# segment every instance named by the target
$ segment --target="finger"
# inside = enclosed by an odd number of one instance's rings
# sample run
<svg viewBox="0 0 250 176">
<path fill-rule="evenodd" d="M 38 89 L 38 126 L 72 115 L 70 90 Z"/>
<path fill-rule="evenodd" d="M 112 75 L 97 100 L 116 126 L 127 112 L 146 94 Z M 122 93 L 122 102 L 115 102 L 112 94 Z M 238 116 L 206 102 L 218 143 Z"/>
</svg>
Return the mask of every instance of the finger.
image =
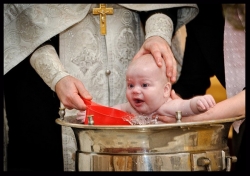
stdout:
<svg viewBox="0 0 250 176">
<path fill-rule="evenodd" d="M 84 123 L 86 118 L 86 116 L 77 116 L 76 119 L 81 121 L 81 123 Z"/>
<path fill-rule="evenodd" d="M 170 94 L 173 99 L 176 95 L 175 91 L 173 90 L 175 89 L 172 89 Z"/>
<path fill-rule="evenodd" d="M 212 98 L 213 106 L 217 105 L 216 104 L 216 102 L 214 98 Z"/>
<path fill-rule="evenodd" d="M 78 111 L 77 115 L 81 116 L 85 115 L 84 116 L 86 115 L 86 111 Z"/>
<path fill-rule="evenodd" d="M 173 65 L 172 76 L 170 77 L 170 81 L 171 83 L 175 83 L 177 79 L 177 63 L 175 59 L 173 61 Z"/>
<path fill-rule="evenodd" d="M 69 110 L 74 109 L 75 109 L 83 111 L 86 110 L 86 106 L 84 102 L 80 96 L 75 92 L 73 93 L 69 95 L 68 95 L 66 100 L 62 102 L 66 108 L 71 109 Z"/>
<path fill-rule="evenodd" d="M 74 106 L 70 100 L 71 99 L 66 98 L 68 97 L 63 97 L 63 99 L 60 99 L 60 101 L 66 109 L 72 110 L 74 107 Z"/>
<path fill-rule="evenodd" d="M 85 87 L 81 82 L 76 82 L 78 83 L 75 83 L 76 88 L 80 96 L 81 97 L 85 99 L 90 100 L 92 99 L 92 97 Z"/>
<path fill-rule="evenodd" d="M 161 52 L 157 50 L 152 50 L 151 53 L 153 56 L 158 67 L 161 67 L 162 65 L 162 61 L 163 59 L 161 55 Z"/>
<path fill-rule="evenodd" d="M 174 99 L 181 99 L 181 97 L 176 94 L 173 88 L 171 91 L 171 98 Z"/>
<path fill-rule="evenodd" d="M 201 100 L 202 108 L 205 109 L 209 109 L 210 105 L 209 106 L 209 101 L 208 101 L 205 99 L 201 99 L 200 102 Z"/>
<path fill-rule="evenodd" d="M 166 68 L 167 74 L 166 72 L 167 77 L 171 78 L 173 70 L 173 60 L 169 54 L 167 55 L 163 55 L 163 58 L 165 62 Z"/>
<path fill-rule="evenodd" d="M 78 94 L 75 93 L 71 95 L 66 97 L 65 99 L 61 100 L 61 102 L 64 106 L 66 108 L 70 110 L 75 109 L 82 110 L 82 111 L 86 109 L 86 106 L 81 98 Z"/>
<path fill-rule="evenodd" d="M 74 109 L 81 110 L 82 111 L 86 110 L 86 106 L 87 107 L 83 100 L 82 99 L 79 95 L 76 95 L 73 102 L 72 102 Z"/>
<path fill-rule="evenodd" d="M 214 99 L 212 98 L 211 97 L 208 101 L 208 103 L 210 107 L 214 107 L 216 103 Z"/>
<path fill-rule="evenodd" d="M 75 106 L 71 103 L 66 102 L 68 103 L 66 103 L 62 102 L 62 103 L 66 109 L 71 110 L 75 108 Z"/>
<path fill-rule="evenodd" d="M 210 107 L 212 107 L 216 104 L 215 100 L 212 95 L 208 94 L 204 96 L 205 99 L 204 102 L 205 100 L 208 105 L 208 109 Z"/>
<path fill-rule="evenodd" d="M 173 66 L 173 65 L 175 61 L 175 59 L 171 49 L 169 45 L 167 45 L 166 50 L 165 48 L 166 52 L 163 52 L 163 57 L 165 61 L 166 65 L 166 67 L 168 70 L 167 74 L 170 78 L 172 76 Z"/>
<path fill-rule="evenodd" d="M 73 109 L 72 106 L 70 106 L 64 105 L 65 108 L 71 110 Z"/>
<path fill-rule="evenodd" d="M 210 102 L 211 102 L 212 106 L 216 105 L 216 102 L 212 95 L 208 94 Z"/>
<path fill-rule="evenodd" d="M 80 115 L 78 113 L 76 118 L 78 119 L 82 119 L 86 117 L 86 115 Z"/>
<path fill-rule="evenodd" d="M 172 117 L 164 116 L 158 116 L 158 119 L 156 120 L 161 121 L 165 123 L 175 123 L 176 122 L 176 118 Z"/>
<path fill-rule="evenodd" d="M 151 52 L 144 50 L 142 47 L 133 58 L 132 60 L 136 59 L 142 56 L 142 55 L 150 53 Z"/>
</svg>

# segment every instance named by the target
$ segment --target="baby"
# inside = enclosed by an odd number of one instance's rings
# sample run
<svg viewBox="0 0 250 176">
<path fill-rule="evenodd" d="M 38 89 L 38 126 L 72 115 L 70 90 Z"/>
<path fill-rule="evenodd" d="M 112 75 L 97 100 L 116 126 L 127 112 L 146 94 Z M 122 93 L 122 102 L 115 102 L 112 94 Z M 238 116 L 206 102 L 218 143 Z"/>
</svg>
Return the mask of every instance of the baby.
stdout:
<svg viewBox="0 0 250 176">
<path fill-rule="evenodd" d="M 141 57 L 132 61 L 128 67 L 126 74 L 126 80 L 127 84 L 126 95 L 128 102 L 121 104 L 119 104 L 112 107 L 137 116 L 139 115 L 152 117 L 153 115 L 170 116 L 175 117 L 177 111 L 181 111 L 183 116 L 187 116 L 196 114 L 201 113 L 207 110 L 212 107 L 216 104 L 214 99 L 211 95 L 197 96 L 187 100 L 181 99 L 172 99 L 170 96 L 171 88 L 171 84 L 166 76 L 166 68 L 164 64 L 160 67 L 157 66 L 153 57 L 151 54 L 146 54 Z M 78 114 L 78 119 L 85 115 L 83 111 Z"/>
</svg>

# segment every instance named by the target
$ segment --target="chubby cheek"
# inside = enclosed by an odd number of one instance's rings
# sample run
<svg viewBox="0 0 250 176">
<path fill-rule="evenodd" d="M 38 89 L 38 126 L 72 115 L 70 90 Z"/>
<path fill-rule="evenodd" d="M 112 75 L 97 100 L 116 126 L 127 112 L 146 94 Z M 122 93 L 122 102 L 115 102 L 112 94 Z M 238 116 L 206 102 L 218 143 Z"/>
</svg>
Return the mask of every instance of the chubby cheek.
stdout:
<svg viewBox="0 0 250 176">
<path fill-rule="evenodd" d="M 129 102 L 131 99 L 131 92 L 127 90 L 126 93 L 126 97 Z"/>
<path fill-rule="evenodd" d="M 147 104 L 148 108 L 152 111 L 153 111 L 159 108 L 160 105 L 158 101 L 156 101 L 150 100 L 152 101 L 148 101 Z"/>
<path fill-rule="evenodd" d="M 151 94 L 153 95 L 147 96 L 147 103 L 150 108 L 150 109 L 154 109 L 155 110 L 159 108 L 164 102 L 163 94 L 161 98 L 159 94 L 157 95 L 153 94 L 155 95 Z"/>
</svg>

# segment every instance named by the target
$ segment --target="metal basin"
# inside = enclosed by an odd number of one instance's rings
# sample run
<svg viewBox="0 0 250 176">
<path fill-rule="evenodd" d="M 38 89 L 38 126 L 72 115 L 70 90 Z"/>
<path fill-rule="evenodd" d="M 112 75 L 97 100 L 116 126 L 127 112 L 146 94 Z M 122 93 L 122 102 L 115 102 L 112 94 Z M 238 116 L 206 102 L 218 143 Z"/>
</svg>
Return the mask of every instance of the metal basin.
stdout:
<svg viewBox="0 0 250 176">
<path fill-rule="evenodd" d="M 227 145 L 229 129 L 234 121 L 243 119 L 245 117 L 238 117 L 219 120 L 196 122 L 175 123 L 148 125 L 88 125 L 82 124 L 77 121 L 75 116 L 70 116 L 62 118 L 56 119 L 56 123 L 63 126 L 67 126 L 73 129 L 77 141 L 76 164 L 76 171 L 230 171 L 232 162 L 236 162 L 236 157 L 230 156 L 229 149 Z"/>
</svg>

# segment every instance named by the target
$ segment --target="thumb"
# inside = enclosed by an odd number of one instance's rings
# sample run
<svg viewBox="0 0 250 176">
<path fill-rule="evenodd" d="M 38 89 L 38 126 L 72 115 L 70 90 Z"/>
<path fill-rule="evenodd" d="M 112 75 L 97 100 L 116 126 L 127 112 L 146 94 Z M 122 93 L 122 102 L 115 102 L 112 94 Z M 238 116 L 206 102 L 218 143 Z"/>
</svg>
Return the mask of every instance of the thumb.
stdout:
<svg viewBox="0 0 250 176">
<path fill-rule="evenodd" d="M 144 50 L 142 47 L 133 58 L 132 60 L 136 59 L 140 57 L 145 54 L 150 53 L 145 51 L 147 50 Z"/>
<path fill-rule="evenodd" d="M 171 98 L 174 99 L 181 99 L 180 96 L 179 96 L 175 93 L 174 89 L 172 89 L 171 94 Z"/>
<path fill-rule="evenodd" d="M 78 84 L 76 85 L 78 92 L 79 96 L 85 99 L 90 100 L 92 99 L 92 97 L 83 84 Z"/>
</svg>

